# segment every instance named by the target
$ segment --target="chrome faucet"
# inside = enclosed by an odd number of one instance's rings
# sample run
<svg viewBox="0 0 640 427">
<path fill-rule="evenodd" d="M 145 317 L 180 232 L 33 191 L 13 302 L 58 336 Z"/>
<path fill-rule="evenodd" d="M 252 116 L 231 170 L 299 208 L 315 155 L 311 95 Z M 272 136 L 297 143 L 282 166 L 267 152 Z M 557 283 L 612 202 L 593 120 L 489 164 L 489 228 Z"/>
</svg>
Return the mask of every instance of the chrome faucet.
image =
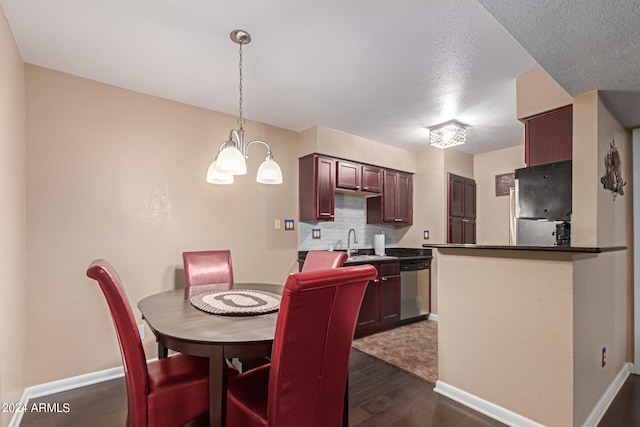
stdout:
<svg viewBox="0 0 640 427">
<path fill-rule="evenodd" d="M 350 246 L 350 241 L 351 241 L 350 237 L 352 232 L 353 232 L 353 241 L 354 243 L 358 243 L 358 239 L 357 234 L 354 228 L 350 228 L 348 231 L 347 242 L 347 254 L 349 258 L 353 252 L 354 253 L 358 251 L 357 249 L 351 249 Z"/>
</svg>

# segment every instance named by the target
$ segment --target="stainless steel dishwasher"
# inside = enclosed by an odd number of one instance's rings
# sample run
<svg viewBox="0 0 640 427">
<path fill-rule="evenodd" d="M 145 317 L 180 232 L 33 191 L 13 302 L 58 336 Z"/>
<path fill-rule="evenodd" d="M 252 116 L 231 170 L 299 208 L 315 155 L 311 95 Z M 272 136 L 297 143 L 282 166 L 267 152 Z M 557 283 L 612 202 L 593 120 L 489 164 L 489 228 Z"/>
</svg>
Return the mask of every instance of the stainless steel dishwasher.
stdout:
<svg viewBox="0 0 640 427">
<path fill-rule="evenodd" d="M 418 259 L 400 260 L 400 296 L 401 300 L 400 319 L 397 323 L 402 324 L 408 323 L 419 320 L 427 319 L 430 312 L 430 259 Z"/>
</svg>

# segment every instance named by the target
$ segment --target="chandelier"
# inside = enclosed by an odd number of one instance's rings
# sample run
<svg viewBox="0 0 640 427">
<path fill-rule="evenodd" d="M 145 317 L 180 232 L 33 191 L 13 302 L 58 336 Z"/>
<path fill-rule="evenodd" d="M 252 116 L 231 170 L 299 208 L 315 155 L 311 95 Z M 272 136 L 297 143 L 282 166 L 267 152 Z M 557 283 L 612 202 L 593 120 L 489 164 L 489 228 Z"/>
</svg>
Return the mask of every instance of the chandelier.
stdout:
<svg viewBox="0 0 640 427">
<path fill-rule="evenodd" d="M 430 145 L 440 148 L 447 148 L 466 143 L 466 129 L 463 125 L 456 121 L 450 121 L 430 128 Z"/>
<path fill-rule="evenodd" d="M 282 173 L 279 165 L 275 162 L 271 147 L 263 140 L 254 140 L 245 143 L 243 109 L 243 97 L 242 46 L 251 42 L 250 34 L 242 30 L 235 30 L 230 33 L 231 40 L 239 45 L 239 117 L 237 121 L 239 128 L 231 130 L 228 139 L 221 144 L 215 159 L 210 165 L 207 172 L 207 182 L 214 184 L 230 184 L 234 182 L 234 175 L 243 175 L 247 174 L 246 161 L 249 147 L 254 144 L 263 144 L 267 149 L 267 154 L 265 159 L 258 169 L 256 179 L 257 183 L 270 184 L 282 184 Z"/>
</svg>

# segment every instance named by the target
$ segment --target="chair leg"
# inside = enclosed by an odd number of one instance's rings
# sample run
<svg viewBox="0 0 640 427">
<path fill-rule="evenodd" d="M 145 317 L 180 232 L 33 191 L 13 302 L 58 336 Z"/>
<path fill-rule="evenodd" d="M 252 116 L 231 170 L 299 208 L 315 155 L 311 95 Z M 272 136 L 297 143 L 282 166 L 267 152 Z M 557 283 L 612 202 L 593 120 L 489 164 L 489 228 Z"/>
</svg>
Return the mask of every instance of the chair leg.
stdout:
<svg viewBox="0 0 640 427">
<path fill-rule="evenodd" d="M 349 408 L 348 381 L 348 377 L 345 386 L 344 400 L 343 407 L 343 424 L 342 422 L 343 427 L 348 427 L 349 425 Z"/>
<path fill-rule="evenodd" d="M 168 357 L 168 349 L 164 347 L 161 343 L 159 343 L 157 344 L 158 350 L 158 359 L 162 359 Z"/>
</svg>

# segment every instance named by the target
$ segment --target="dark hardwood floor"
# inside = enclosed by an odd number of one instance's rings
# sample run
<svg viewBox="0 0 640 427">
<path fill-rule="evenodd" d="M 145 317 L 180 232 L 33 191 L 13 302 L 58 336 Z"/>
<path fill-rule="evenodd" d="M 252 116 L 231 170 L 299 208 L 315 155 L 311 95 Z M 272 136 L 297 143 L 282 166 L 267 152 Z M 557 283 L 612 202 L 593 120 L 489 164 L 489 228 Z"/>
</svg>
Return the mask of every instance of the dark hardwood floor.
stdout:
<svg viewBox="0 0 640 427">
<path fill-rule="evenodd" d="M 349 410 L 349 425 L 353 427 L 418 427 L 496 427 L 504 425 L 434 392 L 432 384 L 427 383 L 392 366 L 354 349 L 350 363 Z M 59 403 L 60 410 L 64 410 L 63 403 L 69 403 L 69 413 L 26 412 L 20 425 L 24 427 L 67 427 L 82 426 L 105 427 L 124 426 L 126 417 L 126 397 L 123 378 L 39 398 L 28 403 L 29 408 L 34 403 Z M 640 376 L 631 375 L 605 415 L 598 427 L 625 427 L 640 426 Z M 201 420 L 192 427 L 206 425 L 206 420 Z"/>
<path fill-rule="evenodd" d="M 631 374 L 620 390 L 599 424 L 598 427 L 635 427 L 640 426 L 640 375 L 635 375 Z"/>
<path fill-rule="evenodd" d="M 381 426 L 425 427 L 429 426 L 446 427 L 450 426 L 465 427 L 495 427 L 504 425 L 433 392 L 434 386 L 366 354 L 354 349 L 350 360 L 349 411 L 349 425 L 354 427 Z M 25 427 L 83 427 L 87 426 L 100 427 L 124 426 L 126 418 L 126 393 L 123 379 L 118 379 L 35 399 L 28 403 L 29 408 L 34 403 L 52 403 L 69 404 L 70 408 L 69 413 L 31 412 L 25 413 L 20 426 Z M 193 425 L 204 425 L 200 422 Z"/>
</svg>

